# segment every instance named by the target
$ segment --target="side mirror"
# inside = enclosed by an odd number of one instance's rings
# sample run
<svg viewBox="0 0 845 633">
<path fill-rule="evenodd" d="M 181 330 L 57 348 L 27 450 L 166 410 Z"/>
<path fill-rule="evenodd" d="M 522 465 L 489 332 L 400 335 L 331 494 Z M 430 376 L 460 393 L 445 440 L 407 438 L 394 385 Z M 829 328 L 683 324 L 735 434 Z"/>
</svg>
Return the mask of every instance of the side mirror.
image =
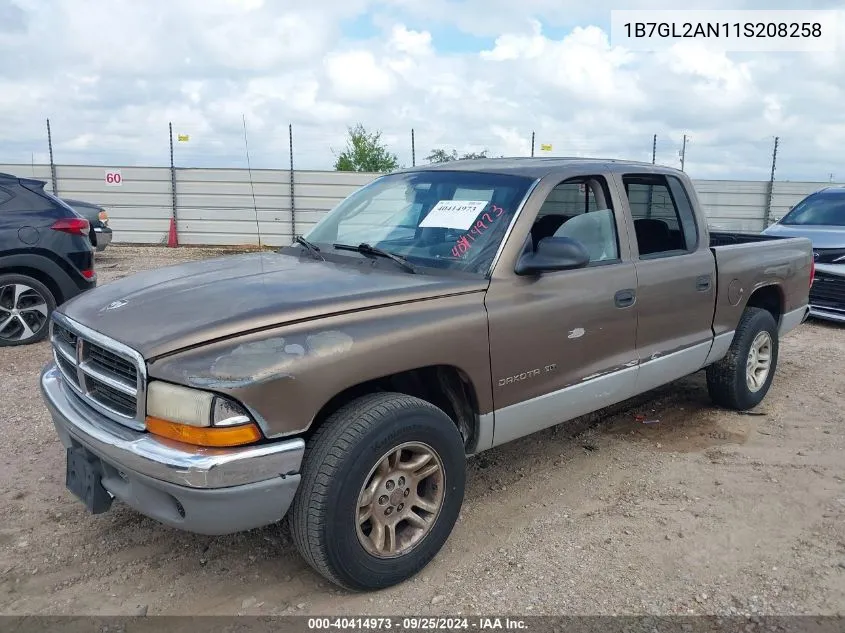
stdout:
<svg viewBox="0 0 845 633">
<path fill-rule="evenodd" d="M 590 264 L 590 255 L 581 243 L 568 237 L 547 237 L 539 241 L 536 251 L 523 254 L 518 261 L 515 270 L 517 275 L 536 275 L 541 273 L 582 268 Z"/>
</svg>

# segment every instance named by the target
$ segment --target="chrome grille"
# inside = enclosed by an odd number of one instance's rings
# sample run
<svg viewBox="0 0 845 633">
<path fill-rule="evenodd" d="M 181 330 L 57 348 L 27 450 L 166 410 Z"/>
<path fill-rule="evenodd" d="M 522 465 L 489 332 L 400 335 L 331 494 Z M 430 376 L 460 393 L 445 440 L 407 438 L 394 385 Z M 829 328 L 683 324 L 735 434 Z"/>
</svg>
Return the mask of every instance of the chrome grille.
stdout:
<svg viewBox="0 0 845 633">
<path fill-rule="evenodd" d="M 51 324 L 51 340 L 55 361 L 65 380 L 81 400 L 104 415 L 126 426 L 140 430 L 145 428 L 146 373 L 143 357 L 136 351 L 72 320 L 60 313 L 55 312 Z"/>
<path fill-rule="evenodd" d="M 833 275 L 822 272 L 817 272 L 812 286 L 810 292 L 810 304 L 815 307 L 839 309 L 845 309 L 845 277 Z"/>
<path fill-rule="evenodd" d="M 92 345 L 87 348 L 88 354 L 88 362 L 100 369 L 111 373 L 124 379 L 131 385 L 135 383 L 137 379 L 137 371 L 134 364 L 119 356 L 99 346 Z"/>
</svg>

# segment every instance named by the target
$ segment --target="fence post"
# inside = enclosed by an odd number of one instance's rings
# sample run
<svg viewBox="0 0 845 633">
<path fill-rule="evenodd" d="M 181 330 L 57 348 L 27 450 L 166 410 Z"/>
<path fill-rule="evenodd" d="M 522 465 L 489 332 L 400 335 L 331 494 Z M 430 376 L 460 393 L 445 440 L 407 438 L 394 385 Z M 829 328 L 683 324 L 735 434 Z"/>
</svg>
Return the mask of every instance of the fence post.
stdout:
<svg viewBox="0 0 845 633">
<path fill-rule="evenodd" d="M 535 133 L 536 132 L 532 131 L 531 140 L 531 157 L 534 157 L 535 143 Z"/>
<path fill-rule="evenodd" d="M 291 220 L 292 237 L 296 235 L 295 199 L 294 169 L 293 154 L 293 147 L 292 124 L 289 124 L 289 145 L 290 167 L 290 198 Z"/>
<path fill-rule="evenodd" d="M 56 167 L 54 162 L 52 141 L 51 132 L 51 128 L 49 118 L 46 119 L 48 142 L 49 155 L 53 195 L 58 197 L 59 193 L 57 185 L 57 178 Z"/>
<path fill-rule="evenodd" d="M 178 236 L 176 219 L 177 209 L 176 184 L 176 178 L 174 158 L 174 150 L 172 128 L 172 122 L 169 122 L 170 165 L 171 187 L 172 209 L 168 234 L 168 239 L 167 243 L 168 247 L 178 247 Z"/>
<path fill-rule="evenodd" d="M 773 197 L 776 162 L 777 152 L 779 141 L 779 137 L 775 137 L 772 158 L 771 170 L 767 203 L 765 211 L 764 224 L 763 228 L 765 229 L 769 224 L 771 220 L 771 212 Z"/>
<path fill-rule="evenodd" d="M 656 164 L 656 152 L 657 134 L 653 135 L 652 157 L 652 164 Z"/>
<path fill-rule="evenodd" d="M 413 127 L 411 130 L 411 144 L 412 162 L 412 166 L 415 166 L 415 133 Z"/>
</svg>

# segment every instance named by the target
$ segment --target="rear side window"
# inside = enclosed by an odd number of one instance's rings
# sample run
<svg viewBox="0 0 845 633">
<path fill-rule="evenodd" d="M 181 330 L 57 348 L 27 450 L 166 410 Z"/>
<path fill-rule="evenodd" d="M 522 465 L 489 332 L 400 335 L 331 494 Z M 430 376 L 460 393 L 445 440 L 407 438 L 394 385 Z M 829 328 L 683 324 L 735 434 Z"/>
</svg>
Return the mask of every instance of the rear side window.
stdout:
<svg viewBox="0 0 845 633">
<path fill-rule="evenodd" d="M 649 174 L 633 175 L 629 174 L 622 177 L 633 220 L 640 257 L 642 259 L 684 254 L 695 250 L 698 244 L 698 232 L 695 217 L 690 200 L 682 183 L 677 177 Z"/>
</svg>

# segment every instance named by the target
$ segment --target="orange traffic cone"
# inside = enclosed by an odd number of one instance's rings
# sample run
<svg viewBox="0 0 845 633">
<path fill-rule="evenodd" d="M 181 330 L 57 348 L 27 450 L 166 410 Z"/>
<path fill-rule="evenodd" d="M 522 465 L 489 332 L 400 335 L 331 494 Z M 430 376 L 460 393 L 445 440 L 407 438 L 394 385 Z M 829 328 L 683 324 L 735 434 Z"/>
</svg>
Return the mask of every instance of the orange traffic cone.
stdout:
<svg viewBox="0 0 845 633">
<path fill-rule="evenodd" d="M 175 217 L 171 217 L 168 238 L 168 247 L 178 247 L 178 242 L 177 227 Z"/>
</svg>

